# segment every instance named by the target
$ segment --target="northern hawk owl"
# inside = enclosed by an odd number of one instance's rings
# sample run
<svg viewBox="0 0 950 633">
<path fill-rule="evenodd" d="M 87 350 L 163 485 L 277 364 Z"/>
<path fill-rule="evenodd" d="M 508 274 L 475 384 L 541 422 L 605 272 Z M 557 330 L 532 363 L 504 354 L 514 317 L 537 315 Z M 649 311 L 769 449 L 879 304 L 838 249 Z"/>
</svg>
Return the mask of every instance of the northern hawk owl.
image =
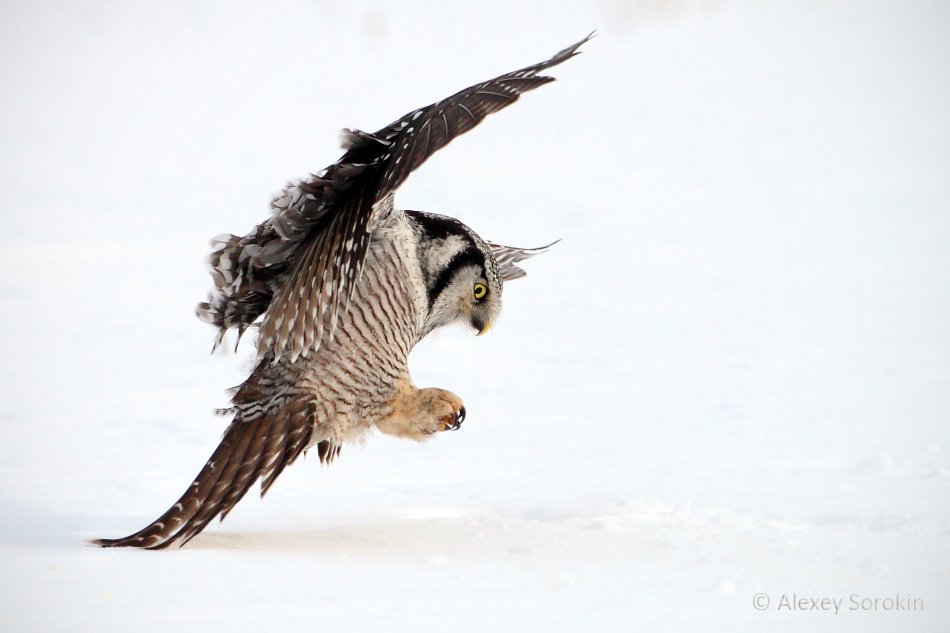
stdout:
<svg viewBox="0 0 950 633">
<path fill-rule="evenodd" d="M 198 305 L 198 318 L 219 328 L 216 348 L 230 328 L 236 329 L 238 340 L 248 327 L 259 326 L 256 368 L 236 391 L 226 412 L 234 416 L 219 446 L 182 497 L 152 524 L 126 538 L 94 540 L 96 545 L 159 548 L 186 543 L 217 516 L 224 517 L 258 479 L 265 494 L 281 472 L 314 445 L 323 464 L 334 460 L 345 442 L 359 439 L 372 429 L 403 438 L 425 440 L 437 432 L 458 429 L 466 415 L 462 400 L 450 391 L 415 387 L 408 372 L 408 355 L 415 345 L 433 330 L 458 321 L 469 323 L 479 334 L 486 332 L 501 309 L 503 282 L 525 275 L 516 263 L 544 250 L 514 248 L 488 243 L 466 225 L 448 216 L 396 209 L 393 194 L 410 173 L 451 140 L 477 126 L 487 115 L 516 102 L 521 94 L 555 80 L 538 74 L 573 57 L 590 36 L 550 59 L 473 86 L 443 100 L 411 112 L 374 133 L 345 129 L 342 134 L 343 157 L 314 176 L 287 186 L 272 202 L 272 216 L 246 236 L 223 235 L 213 239 L 209 262 L 215 287 L 210 301 Z"/>
</svg>

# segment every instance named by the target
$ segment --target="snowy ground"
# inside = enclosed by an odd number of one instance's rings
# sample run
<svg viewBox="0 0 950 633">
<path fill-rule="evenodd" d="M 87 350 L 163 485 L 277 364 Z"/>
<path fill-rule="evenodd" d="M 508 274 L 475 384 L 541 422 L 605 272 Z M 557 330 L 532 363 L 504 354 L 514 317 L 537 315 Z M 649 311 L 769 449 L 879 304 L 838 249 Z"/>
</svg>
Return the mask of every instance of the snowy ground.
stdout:
<svg viewBox="0 0 950 633">
<path fill-rule="evenodd" d="M 950 619 L 950 11 L 940 2 L 720 2 L 605 0 L 586 4 L 479 3 L 468 6 L 324 2 L 252 6 L 220 4 L 4 3 L 0 6 L 0 318 L 4 362 L 0 365 L 0 627 L 5 631 L 253 630 L 440 631 L 714 630 L 947 631 Z M 462 430 L 421 446 L 378 436 L 324 470 L 313 457 L 286 470 L 264 503 L 250 496 L 226 519 L 177 552 L 94 550 L 84 539 L 128 534 L 156 517 L 181 494 L 216 444 L 227 421 L 210 414 L 247 370 L 248 353 L 210 357 L 213 331 L 192 314 L 211 286 L 203 265 L 210 236 L 244 232 L 266 216 L 269 197 L 285 183 L 336 160 L 339 127 L 373 129 L 471 83 L 545 58 L 596 28 L 601 34 L 554 74 L 559 78 L 456 142 L 412 177 L 397 199 L 401 206 L 454 214 L 490 239 L 529 247 L 564 238 L 505 291 L 506 310 L 489 337 L 447 331 L 420 346 L 411 359 L 416 384 L 448 388 L 464 397 L 470 414 Z M 786 599 L 828 599 L 829 611 L 779 609 Z M 770 598 L 765 611 L 753 607 L 759 592 Z M 898 593 L 905 611 L 884 610 Z"/>
</svg>

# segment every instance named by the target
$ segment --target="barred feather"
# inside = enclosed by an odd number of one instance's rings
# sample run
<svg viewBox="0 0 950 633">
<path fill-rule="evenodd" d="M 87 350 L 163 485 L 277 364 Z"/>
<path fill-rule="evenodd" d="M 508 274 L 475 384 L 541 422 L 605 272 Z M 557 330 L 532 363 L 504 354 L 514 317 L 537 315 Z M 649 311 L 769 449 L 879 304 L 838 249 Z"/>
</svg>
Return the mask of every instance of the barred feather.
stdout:
<svg viewBox="0 0 950 633">
<path fill-rule="evenodd" d="M 499 268 L 503 281 L 509 281 L 526 276 L 526 272 L 515 264 L 519 262 L 545 252 L 552 246 L 561 240 L 557 240 L 546 246 L 535 248 L 521 248 L 504 246 L 488 242 L 488 244 Z"/>
<path fill-rule="evenodd" d="M 332 333 L 363 267 L 371 233 L 373 209 L 402 184 L 406 177 L 451 140 L 475 127 L 488 115 L 516 102 L 521 94 L 555 80 L 538 74 L 573 57 L 589 36 L 548 60 L 470 87 L 446 99 L 414 111 L 372 134 L 359 130 L 343 129 L 342 145 L 346 152 L 336 163 L 308 179 L 287 186 L 272 202 L 273 217 L 244 237 L 227 236 L 209 260 L 216 286 L 213 299 L 198 306 L 199 318 L 220 327 L 219 342 L 225 330 L 236 326 L 240 334 L 266 312 L 257 349 L 262 354 L 273 345 L 277 361 L 287 350 L 292 360 L 316 350 L 324 327 Z M 318 263 L 300 261 L 302 253 L 323 259 Z M 318 250 L 310 248 L 315 240 L 321 242 Z"/>
<path fill-rule="evenodd" d="M 285 466 L 294 462 L 314 431 L 313 417 L 299 414 L 300 405 L 291 404 L 288 408 L 262 413 L 238 414 L 227 430 L 221 442 L 190 487 L 169 510 L 146 528 L 125 538 L 94 540 L 94 544 L 105 547 L 119 547 L 130 546 L 151 549 L 163 549 L 176 542 L 187 543 L 218 515 L 225 516 L 259 478 L 264 477 L 268 487 Z M 293 443 L 283 441 L 288 435 L 293 437 Z M 281 427 L 281 432 L 274 432 L 275 427 Z"/>
</svg>

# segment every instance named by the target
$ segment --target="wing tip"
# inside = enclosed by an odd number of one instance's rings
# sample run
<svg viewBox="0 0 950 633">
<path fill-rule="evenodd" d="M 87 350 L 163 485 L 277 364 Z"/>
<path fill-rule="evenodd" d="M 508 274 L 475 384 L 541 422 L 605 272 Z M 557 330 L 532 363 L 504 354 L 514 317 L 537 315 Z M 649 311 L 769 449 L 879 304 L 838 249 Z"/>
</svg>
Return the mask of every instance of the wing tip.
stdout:
<svg viewBox="0 0 950 633">
<path fill-rule="evenodd" d="M 561 63 L 581 53 L 578 49 L 583 45 L 598 35 L 597 31 L 593 30 L 589 34 L 579 41 L 572 45 L 558 52 L 549 60 L 548 65 L 553 66 Z"/>
<path fill-rule="evenodd" d="M 522 92 L 526 91 L 556 80 L 554 77 L 538 74 L 547 70 L 564 62 L 580 53 L 579 48 L 598 34 L 595 30 L 579 41 L 561 50 L 547 60 L 505 75 L 497 79 L 514 77 L 521 78 L 529 78 L 536 82 L 532 87 L 523 89 Z"/>
<path fill-rule="evenodd" d="M 130 547 L 144 549 L 162 549 L 168 546 L 178 538 L 174 537 L 149 545 L 143 543 L 149 538 L 154 538 L 157 534 L 150 537 L 145 537 L 134 535 L 131 536 L 114 539 L 90 539 L 85 542 L 92 546 L 102 548 L 107 548 Z"/>
<path fill-rule="evenodd" d="M 534 255 L 546 253 L 550 248 L 562 241 L 562 238 L 559 238 L 547 245 L 539 247 L 527 249 L 523 249 L 531 253 L 529 257 L 535 256 Z"/>
</svg>

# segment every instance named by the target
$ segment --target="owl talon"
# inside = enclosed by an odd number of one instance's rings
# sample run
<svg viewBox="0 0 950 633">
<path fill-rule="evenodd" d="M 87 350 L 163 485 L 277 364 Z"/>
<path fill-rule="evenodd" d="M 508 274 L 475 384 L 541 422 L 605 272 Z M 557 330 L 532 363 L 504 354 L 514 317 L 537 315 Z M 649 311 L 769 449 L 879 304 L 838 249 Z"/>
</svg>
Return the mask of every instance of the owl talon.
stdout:
<svg viewBox="0 0 950 633">
<path fill-rule="evenodd" d="M 459 429 L 466 416 L 466 411 L 463 405 L 458 412 L 454 412 L 452 416 L 447 416 L 441 420 L 439 431 L 453 431 Z"/>
</svg>

